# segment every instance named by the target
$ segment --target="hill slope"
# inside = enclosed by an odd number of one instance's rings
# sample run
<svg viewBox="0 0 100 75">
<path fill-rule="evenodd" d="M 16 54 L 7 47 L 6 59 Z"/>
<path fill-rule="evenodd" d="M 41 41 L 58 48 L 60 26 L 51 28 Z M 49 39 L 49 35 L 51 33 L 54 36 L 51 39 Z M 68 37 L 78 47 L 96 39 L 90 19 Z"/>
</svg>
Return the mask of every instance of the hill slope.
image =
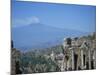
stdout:
<svg viewBox="0 0 100 75">
<path fill-rule="evenodd" d="M 32 24 L 25 26 L 20 27 L 12 28 L 12 39 L 14 42 L 15 48 L 23 50 L 26 50 L 34 48 L 44 48 L 59 44 L 61 43 L 64 37 L 71 37 L 83 35 L 87 34 L 87 33 L 74 30 L 67 29 L 63 29 L 49 26 L 43 24 L 37 23 L 39 24 Z"/>
</svg>

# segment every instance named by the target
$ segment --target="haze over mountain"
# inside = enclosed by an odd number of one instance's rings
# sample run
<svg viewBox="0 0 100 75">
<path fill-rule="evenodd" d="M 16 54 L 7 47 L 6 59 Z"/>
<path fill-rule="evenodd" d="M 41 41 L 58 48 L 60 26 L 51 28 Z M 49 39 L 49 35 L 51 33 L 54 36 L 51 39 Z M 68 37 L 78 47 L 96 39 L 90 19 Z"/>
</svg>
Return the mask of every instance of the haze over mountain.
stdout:
<svg viewBox="0 0 100 75">
<path fill-rule="evenodd" d="M 61 44 L 63 42 L 63 38 L 66 37 L 72 37 L 84 35 L 88 34 L 89 33 L 78 31 L 79 30 L 66 29 L 58 28 L 47 25 L 46 25 L 39 23 L 35 23 L 37 24 L 32 24 L 20 27 L 17 27 L 13 28 L 12 26 L 12 40 L 13 38 L 15 48 L 25 51 L 23 50 L 27 50 L 37 48 L 44 48 L 54 46 L 58 44 Z"/>
</svg>

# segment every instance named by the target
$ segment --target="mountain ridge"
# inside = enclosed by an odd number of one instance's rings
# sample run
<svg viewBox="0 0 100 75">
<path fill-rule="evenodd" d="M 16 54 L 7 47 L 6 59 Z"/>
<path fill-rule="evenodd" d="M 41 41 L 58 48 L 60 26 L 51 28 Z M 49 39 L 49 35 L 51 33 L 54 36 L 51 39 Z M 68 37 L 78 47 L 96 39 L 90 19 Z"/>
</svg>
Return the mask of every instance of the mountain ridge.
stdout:
<svg viewBox="0 0 100 75">
<path fill-rule="evenodd" d="M 36 24 L 32 24 L 20 27 L 12 28 L 12 38 L 14 42 L 16 48 L 23 50 L 24 50 L 26 49 L 20 47 L 25 47 L 29 48 L 27 47 L 35 48 L 36 44 L 38 48 L 42 48 L 41 47 L 45 48 L 45 46 L 47 47 L 52 46 L 57 44 L 61 44 L 61 43 L 63 40 L 63 38 L 68 36 L 69 37 L 74 37 L 88 34 L 89 33 L 79 31 L 77 30 L 66 29 L 58 28 L 50 26 L 43 24 L 40 23 Z M 43 44 L 44 46 L 44 47 L 42 46 Z M 48 43 L 50 44 L 47 44 Z"/>
</svg>

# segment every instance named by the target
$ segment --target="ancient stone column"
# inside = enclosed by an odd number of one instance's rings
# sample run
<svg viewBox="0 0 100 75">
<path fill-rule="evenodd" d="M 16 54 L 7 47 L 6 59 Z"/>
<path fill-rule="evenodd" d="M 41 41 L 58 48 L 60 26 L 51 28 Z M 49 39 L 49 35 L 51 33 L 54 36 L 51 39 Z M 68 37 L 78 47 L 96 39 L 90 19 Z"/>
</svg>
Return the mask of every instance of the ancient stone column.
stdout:
<svg viewBox="0 0 100 75">
<path fill-rule="evenodd" d="M 74 70 L 74 52 L 72 48 L 72 70 Z"/>
<path fill-rule="evenodd" d="M 93 65 L 95 69 L 96 67 L 96 51 L 94 51 L 93 60 Z"/>
<path fill-rule="evenodd" d="M 70 48 L 71 52 L 71 56 L 72 62 L 72 70 L 74 70 L 74 49 L 72 48 Z"/>
<path fill-rule="evenodd" d="M 61 71 L 65 71 L 65 67 L 64 58 L 63 58 L 61 66 Z"/>
<path fill-rule="evenodd" d="M 91 69 L 91 52 L 92 51 L 88 50 L 88 54 L 89 60 L 89 69 Z"/>
<path fill-rule="evenodd" d="M 81 69 L 84 69 L 84 66 L 83 61 L 84 63 L 83 56 L 83 49 L 81 49 Z"/>
</svg>

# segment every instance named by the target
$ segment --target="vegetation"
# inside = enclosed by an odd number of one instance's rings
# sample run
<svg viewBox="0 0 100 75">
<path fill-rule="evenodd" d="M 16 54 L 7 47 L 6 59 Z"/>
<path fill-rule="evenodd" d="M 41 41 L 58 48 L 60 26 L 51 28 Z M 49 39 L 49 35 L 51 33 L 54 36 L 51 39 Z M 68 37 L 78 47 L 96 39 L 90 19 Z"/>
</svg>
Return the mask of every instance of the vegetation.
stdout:
<svg viewBox="0 0 100 75">
<path fill-rule="evenodd" d="M 20 59 L 20 67 L 22 68 L 22 72 L 25 73 L 36 73 L 39 72 L 37 73 L 44 72 L 50 72 L 59 71 L 59 69 L 56 63 L 49 58 L 47 59 L 45 56 L 41 55 L 34 55 L 34 53 L 25 53 L 21 55 L 19 59 Z"/>
<path fill-rule="evenodd" d="M 16 54 L 13 55 L 14 57 L 16 55 L 16 58 L 12 58 L 16 60 L 15 61 L 16 74 L 22 74 L 20 73 L 24 74 L 31 73 L 35 73 L 50 72 L 55 72 L 60 71 L 60 67 L 58 65 L 56 60 L 52 60 L 50 57 L 50 55 L 52 52 L 52 50 L 55 54 L 56 55 L 62 53 L 64 53 L 64 50 L 62 45 L 57 45 L 49 48 L 41 49 L 36 49 L 31 51 L 25 52 L 20 52 L 20 51 L 15 49 L 14 47 L 13 49 L 13 44 L 12 45 L 12 50 L 15 51 Z M 95 40 L 96 36 L 95 38 L 95 33 L 94 33 L 91 35 L 81 37 L 85 39 Z M 68 44 L 71 45 L 71 40 L 72 42 L 71 38 L 67 38 Z M 79 38 L 80 37 L 75 37 L 74 40 L 78 40 Z M 13 40 L 12 42 L 13 43 Z"/>
</svg>

